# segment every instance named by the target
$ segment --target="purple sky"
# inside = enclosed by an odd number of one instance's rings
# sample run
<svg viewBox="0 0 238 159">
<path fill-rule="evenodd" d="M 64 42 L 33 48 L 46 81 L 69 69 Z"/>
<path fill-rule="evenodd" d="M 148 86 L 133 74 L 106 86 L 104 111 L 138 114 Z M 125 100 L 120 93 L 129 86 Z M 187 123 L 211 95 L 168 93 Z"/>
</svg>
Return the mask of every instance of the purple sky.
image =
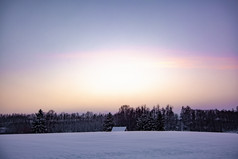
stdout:
<svg viewBox="0 0 238 159">
<path fill-rule="evenodd" d="M 143 1 L 139 0 L 131 1 L 78 1 L 74 0 L 64 1 L 59 0 L 45 1 L 15 1 L 1 0 L 0 6 L 0 112 L 4 113 L 23 112 L 34 112 L 41 108 L 46 110 L 53 109 L 57 111 L 116 111 L 122 104 L 128 104 L 135 107 L 144 104 L 151 106 L 158 104 L 165 105 L 170 104 L 177 108 L 187 104 L 200 109 L 210 108 L 231 109 L 238 105 L 238 54 L 238 1 L 234 0 L 182 1 Z"/>
</svg>

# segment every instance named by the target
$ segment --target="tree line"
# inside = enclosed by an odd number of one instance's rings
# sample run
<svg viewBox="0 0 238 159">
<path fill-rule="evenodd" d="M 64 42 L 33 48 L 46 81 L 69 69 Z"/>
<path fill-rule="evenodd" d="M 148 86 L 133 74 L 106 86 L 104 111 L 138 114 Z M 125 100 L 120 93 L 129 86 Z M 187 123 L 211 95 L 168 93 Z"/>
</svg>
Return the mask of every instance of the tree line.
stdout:
<svg viewBox="0 0 238 159">
<path fill-rule="evenodd" d="M 209 110 L 192 109 L 190 106 L 182 107 L 179 115 L 173 112 L 173 107 L 169 105 L 165 107 L 155 106 L 151 109 L 145 105 L 134 108 L 128 105 L 124 105 L 120 107 L 118 112 L 114 114 L 109 113 L 107 114 L 95 114 L 91 112 L 87 112 L 82 114 L 76 113 L 62 113 L 58 114 L 52 110 L 44 113 L 41 109 L 36 114 L 0 114 L 0 134 L 23 133 L 47 133 L 70 132 L 83 132 L 106 131 L 111 131 L 113 126 L 126 126 L 128 131 L 202 131 L 215 132 L 238 131 L 238 108 L 230 110 L 219 110 L 215 109 Z"/>
</svg>

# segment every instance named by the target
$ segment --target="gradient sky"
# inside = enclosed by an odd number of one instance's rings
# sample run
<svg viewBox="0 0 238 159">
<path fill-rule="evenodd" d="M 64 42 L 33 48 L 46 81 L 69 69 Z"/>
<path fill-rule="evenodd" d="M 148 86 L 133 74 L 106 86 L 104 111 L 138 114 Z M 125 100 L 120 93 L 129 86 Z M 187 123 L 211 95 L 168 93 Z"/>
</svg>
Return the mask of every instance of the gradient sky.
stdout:
<svg viewBox="0 0 238 159">
<path fill-rule="evenodd" d="M 35 1 L 1 0 L 0 5 L 0 113 L 32 113 L 37 111 L 41 108 L 45 111 L 52 109 L 58 112 L 83 112 L 88 110 L 94 112 L 117 111 L 121 105 L 127 104 L 133 107 L 145 104 L 150 107 L 159 104 L 163 106 L 170 104 L 179 110 L 183 106 L 189 105 L 193 108 L 208 109 L 212 108 L 225 109 L 235 108 L 238 104 L 238 1 L 234 0 L 179 1 L 147 1 L 143 0 L 126 1 L 122 0 L 108 1 L 96 1 L 87 0 L 83 1 L 69 0 L 65 1 L 57 0 L 48 1 L 44 0 Z"/>
</svg>

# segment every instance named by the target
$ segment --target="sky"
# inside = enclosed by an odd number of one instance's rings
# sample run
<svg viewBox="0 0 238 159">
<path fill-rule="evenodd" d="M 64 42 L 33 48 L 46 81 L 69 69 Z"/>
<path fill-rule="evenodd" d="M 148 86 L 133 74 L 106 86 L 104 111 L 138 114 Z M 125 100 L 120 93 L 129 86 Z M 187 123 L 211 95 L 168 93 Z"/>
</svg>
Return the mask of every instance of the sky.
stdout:
<svg viewBox="0 0 238 159">
<path fill-rule="evenodd" d="M 43 0 L 30 1 L 24 0 L 0 0 L 0 113 L 30 113 L 37 112 L 40 108 L 46 111 L 53 109 L 57 112 L 82 112 L 86 111 L 101 112 L 116 112 L 120 106 L 125 104 L 135 107 L 143 105 L 150 107 L 157 105 L 164 107 L 168 104 L 180 110 L 182 106 L 190 106 L 197 109 L 228 109 L 235 108 L 238 104 L 238 16 L 238 2 L 234 0 L 179 1 L 134 0 L 130 1 L 121 0 L 107 1 L 85 0 L 80 1 L 72 0 L 65 1 L 61 0 L 53 0 L 49 1 Z"/>
</svg>

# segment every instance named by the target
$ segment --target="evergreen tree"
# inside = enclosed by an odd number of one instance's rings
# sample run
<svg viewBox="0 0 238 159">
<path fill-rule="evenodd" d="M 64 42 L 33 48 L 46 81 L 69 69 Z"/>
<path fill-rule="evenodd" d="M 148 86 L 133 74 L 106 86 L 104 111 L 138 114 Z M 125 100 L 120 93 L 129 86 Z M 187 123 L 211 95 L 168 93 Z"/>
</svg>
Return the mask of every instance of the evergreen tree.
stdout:
<svg viewBox="0 0 238 159">
<path fill-rule="evenodd" d="M 137 125 L 136 123 L 137 129 L 138 130 L 147 131 L 156 130 L 155 120 L 150 116 L 146 114 L 142 114 L 137 120 Z"/>
<path fill-rule="evenodd" d="M 161 111 L 159 111 L 157 115 L 156 122 L 156 130 L 159 131 L 164 131 L 164 121 Z"/>
<path fill-rule="evenodd" d="M 182 130 L 186 130 L 190 131 L 191 130 L 192 120 L 192 109 L 188 106 L 186 107 L 182 107 L 180 115 L 182 124 L 183 126 L 182 125 Z M 201 115 L 201 116 L 202 117 L 204 115 Z M 203 118 L 202 121 L 204 121 Z M 202 113 L 202 111 L 200 112 Z"/>
<path fill-rule="evenodd" d="M 176 128 L 176 122 L 175 115 L 172 109 L 173 109 L 172 106 L 168 105 L 167 105 L 165 109 L 161 111 L 165 111 L 163 113 L 164 123 L 164 127 L 166 131 L 175 130 Z"/>
<path fill-rule="evenodd" d="M 114 125 L 113 118 L 112 114 L 110 113 L 106 116 L 106 120 L 105 118 L 103 126 L 103 131 L 111 131 Z"/>
<path fill-rule="evenodd" d="M 148 122 L 147 117 L 147 115 L 146 114 L 142 114 L 141 116 L 137 118 L 136 125 L 137 130 L 142 130 L 142 131 L 146 129 L 144 128 L 148 126 L 146 126 Z"/>
<path fill-rule="evenodd" d="M 33 132 L 38 133 L 46 133 L 47 131 L 46 127 L 45 118 L 43 111 L 40 109 L 38 113 L 36 113 L 36 117 L 33 122 Z"/>
</svg>

